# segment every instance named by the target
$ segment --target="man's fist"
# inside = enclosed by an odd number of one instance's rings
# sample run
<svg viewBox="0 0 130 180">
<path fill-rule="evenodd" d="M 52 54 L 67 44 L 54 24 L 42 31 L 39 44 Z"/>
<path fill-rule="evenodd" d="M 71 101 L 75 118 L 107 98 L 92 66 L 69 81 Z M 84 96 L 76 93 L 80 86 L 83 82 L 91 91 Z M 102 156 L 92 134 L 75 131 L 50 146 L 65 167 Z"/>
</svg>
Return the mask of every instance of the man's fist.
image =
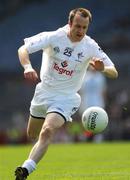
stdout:
<svg viewBox="0 0 130 180">
<path fill-rule="evenodd" d="M 99 71 L 104 71 L 104 64 L 102 60 L 98 58 L 94 58 L 96 57 L 92 58 L 92 59 L 89 64 L 96 70 Z"/>
<path fill-rule="evenodd" d="M 25 79 L 31 82 L 35 82 L 38 81 L 38 76 L 36 71 L 32 68 L 31 64 L 26 64 L 28 65 L 24 65 L 24 75 Z"/>
<path fill-rule="evenodd" d="M 30 70 L 27 71 L 27 70 L 24 71 L 24 75 L 25 79 L 29 81 L 34 82 L 38 81 L 38 77 L 37 73 L 33 68 L 32 70 L 28 71 Z"/>
</svg>

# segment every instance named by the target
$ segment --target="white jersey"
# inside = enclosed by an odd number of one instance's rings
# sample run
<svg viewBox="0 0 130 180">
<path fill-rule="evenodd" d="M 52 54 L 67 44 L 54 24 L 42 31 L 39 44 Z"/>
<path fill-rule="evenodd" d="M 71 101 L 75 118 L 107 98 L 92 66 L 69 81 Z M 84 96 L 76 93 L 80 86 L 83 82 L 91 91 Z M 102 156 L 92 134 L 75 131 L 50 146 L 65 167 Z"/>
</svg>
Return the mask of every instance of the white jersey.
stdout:
<svg viewBox="0 0 130 180">
<path fill-rule="evenodd" d="M 92 57 L 96 57 L 101 58 L 106 66 L 110 66 L 114 64 L 112 62 L 109 58 L 100 48 L 96 42 L 88 36 L 86 34 L 84 37 L 80 42 L 76 42 L 76 43 L 71 42 L 67 35 L 67 31 L 69 30 L 69 26 L 67 25 L 62 28 L 57 29 L 59 30 L 48 32 L 43 32 L 39 34 L 32 37 L 28 38 L 25 39 L 25 46 L 27 50 L 29 53 L 33 53 L 39 51 L 39 50 L 43 50 L 42 62 L 41 70 L 40 74 L 41 82 L 44 88 L 48 88 L 54 90 L 58 92 L 69 93 L 76 93 L 81 87 L 86 71 L 87 68 Z"/>
</svg>

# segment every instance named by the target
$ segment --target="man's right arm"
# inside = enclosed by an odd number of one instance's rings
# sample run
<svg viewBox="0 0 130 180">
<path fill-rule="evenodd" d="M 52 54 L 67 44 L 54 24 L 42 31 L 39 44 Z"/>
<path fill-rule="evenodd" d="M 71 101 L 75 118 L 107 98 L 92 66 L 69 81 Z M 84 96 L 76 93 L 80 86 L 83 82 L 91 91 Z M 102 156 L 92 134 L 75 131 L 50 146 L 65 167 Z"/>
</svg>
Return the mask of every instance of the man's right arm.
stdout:
<svg viewBox="0 0 130 180">
<path fill-rule="evenodd" d="M 29 56 L 29 54 L 24 44 L 23 46 L 21 46 L 18 50 L 18 55 L 20 62 L 24 69 L 24 75 L 25 79 L 30 80 L 28 81 L 36 82 L 38 80 L 38 76 L 36 72 L 32 67 Z"/>
<path fill-rule="evenodd" d="M 50 46 L 51 38 L 52 37 L 53 37 L 54 32 L 42 32 L 44 33 L 40 33 L 31 37 L 27 38 L 24 39 L 24 45 L 19 48 L 18 50 L 18 54 L 20 62 L 24 69 L 24 73 L 25 79 L 29 80 L 30 81 L 36 81 L 38 80 L 38 76 L 35 70 L 32 68 L 29 56 L 29 54 L 42 50 Z"/>
</svg>

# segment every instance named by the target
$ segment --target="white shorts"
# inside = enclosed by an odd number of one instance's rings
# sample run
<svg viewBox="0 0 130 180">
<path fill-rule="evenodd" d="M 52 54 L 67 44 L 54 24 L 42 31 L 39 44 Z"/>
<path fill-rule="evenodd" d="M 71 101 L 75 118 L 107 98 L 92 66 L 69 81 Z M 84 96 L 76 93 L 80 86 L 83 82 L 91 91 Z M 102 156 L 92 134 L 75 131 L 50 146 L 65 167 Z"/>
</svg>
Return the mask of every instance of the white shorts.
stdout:
<svg viewBox="0 0 130 180">
<path fill-rule="evenodd" d="M 45 118 L 47 114 L 47 113 L 56 112 L 60 114 L 65 120 L 66 121 L 72 121 L 72 119 L 71 117 L 79 108 L 81 101 L 80 95 L 78 93 L 74 94 L 60 94 L 59 92 L 55 92 L 51 90 L 43 88 L 41 84 L 39 83 L 36 87 L 33 99 L 32 98 L 30 109 L 30 113 L 33 117 L 40 118 Z"/>
</svg>

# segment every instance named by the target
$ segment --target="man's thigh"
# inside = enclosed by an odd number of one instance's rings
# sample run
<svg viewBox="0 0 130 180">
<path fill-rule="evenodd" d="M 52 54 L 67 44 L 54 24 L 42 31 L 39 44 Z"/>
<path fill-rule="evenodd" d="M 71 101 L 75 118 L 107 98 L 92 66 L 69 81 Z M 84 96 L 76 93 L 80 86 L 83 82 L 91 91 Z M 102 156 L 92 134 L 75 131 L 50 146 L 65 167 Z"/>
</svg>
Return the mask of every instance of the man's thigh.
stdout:
<svg viewBox="0 0 130 180">
<path fill-rule="evenodd" d="M 65 119 L 62 114 L 59 114 L 59 112 L 49 112 L 46 117 L 43 127 L 47 126 L 48 127 L 52 128 L 53 129 L 58 129 L 59 128 L 65 123 Z"/>
<path fill-rule="evenodd" d="M 42 127 L 45 119 L 41 119 L 30 116 L 29 119 L 28 123 L 27 132 L 28 136 L 32 139 L 34 139 L 38 137 Z"/>
</svg>

